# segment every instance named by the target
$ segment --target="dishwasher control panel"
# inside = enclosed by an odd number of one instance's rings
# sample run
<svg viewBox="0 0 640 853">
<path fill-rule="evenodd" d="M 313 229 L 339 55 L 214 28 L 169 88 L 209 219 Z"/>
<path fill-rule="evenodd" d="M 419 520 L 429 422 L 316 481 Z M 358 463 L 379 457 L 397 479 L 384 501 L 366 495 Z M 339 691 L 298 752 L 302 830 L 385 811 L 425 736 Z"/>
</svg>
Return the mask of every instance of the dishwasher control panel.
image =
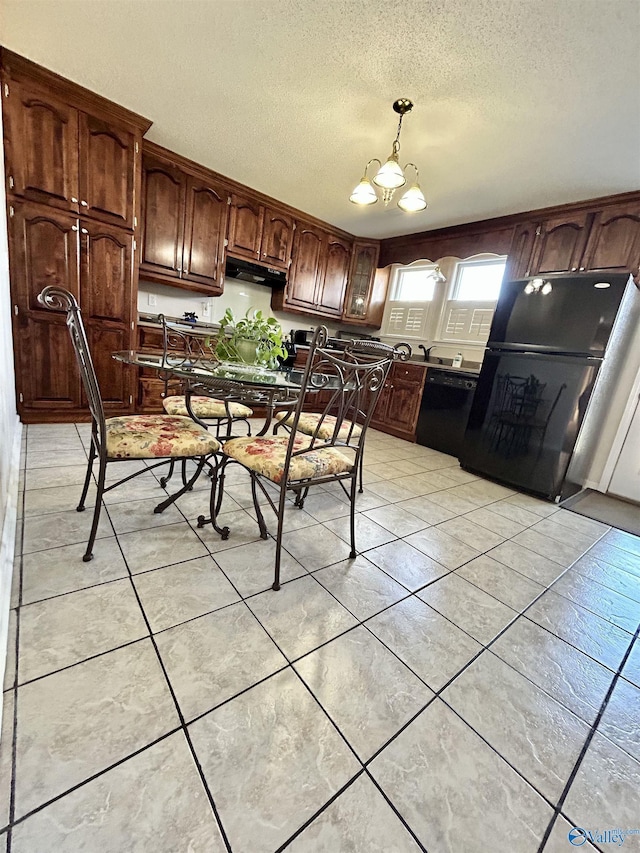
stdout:
<svg viewBox="0 0 640 853">
<path fill-rule="evenodd" d="M 452 388 L 459 388 L 469 390 L 475 390 L 477 383 L 477 377 L 445 370 L 429 369 L 426 378 L 426 383 L 446 386 Z"/>
</svg>

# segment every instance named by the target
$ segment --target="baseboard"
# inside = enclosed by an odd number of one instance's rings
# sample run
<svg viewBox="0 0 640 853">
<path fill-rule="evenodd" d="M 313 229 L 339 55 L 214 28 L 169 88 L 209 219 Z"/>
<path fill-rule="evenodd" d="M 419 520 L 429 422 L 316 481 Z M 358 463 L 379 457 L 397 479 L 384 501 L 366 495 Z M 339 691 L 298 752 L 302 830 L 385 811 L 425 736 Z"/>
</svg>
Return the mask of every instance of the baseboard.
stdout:
<svg viewBox="0 0 640 853">
<path fill-rule="evenodd" d="M 18 486 L 19 482 L 22 423 L 16 417 L 16 425 L 10 461 L 8 490 L 5 514 L 2 524 L 2 538 L 0 542 L 0 684 L 4 684 L 8 638 L 8 629 L 15 545 L 18 501 Z M 0 703 L 0 732 L 2 728 L 2 703 Z"/>
</svg>

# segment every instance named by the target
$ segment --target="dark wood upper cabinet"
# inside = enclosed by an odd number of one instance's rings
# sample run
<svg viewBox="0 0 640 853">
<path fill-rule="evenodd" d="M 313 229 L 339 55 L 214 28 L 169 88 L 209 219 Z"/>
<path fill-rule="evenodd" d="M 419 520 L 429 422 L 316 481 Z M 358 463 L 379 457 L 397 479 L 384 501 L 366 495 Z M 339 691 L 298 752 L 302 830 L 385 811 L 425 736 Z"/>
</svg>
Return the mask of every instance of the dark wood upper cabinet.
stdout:
<svg viewBox="0 0 640 853">
<path fill-rule="evenodd" d="M 593 271 L 602 270 L 628 270 L 637 275 L 640 268 L 640 209 L 638 204 L 625 204 L 606 207 L 595 215 L 582 263 L 584 269 Z"/>
<path fill-rule="evenodd" d="M 536 233 L 536 239 L 534 244 L 531 264 L 529 270 L 530 275 L 578 270 L 586 243 L 593 214 L 586 212 L 582 212 L 570 217 L 565 216 L 549 218 L 542 223 Z"/>
<path fill-rule="evenodd" d="M 134 222 L 134 186 L 136 139 L 131 131 L 116 127 L 113 123 L 85 113 L 80 113 L 79 121 L 80 159 L 79 168 L 80 210 L 81 216 L 86 216 L 133 230 Z"/>
<path fill-rule="evenodd" d="M 190 176 L 187 183 L 186 213 L 182 267 L 182 278 L 205 286 L 212 295 L 223 291 L 225 244 L 229 209 L 227 193 L 221 188 L 215 188 L 209 183 Z"/>
<path fill-rule="evenodd" d="M 43 90 L 26 82 L 12 82 L 8 86 L 9 95 L 4 98 L 7 145 L 6 150 L 8 188 L 11 192 L 28 199 L 67 210 L 77 210 L 79 201 L 78 176 L 78 112 L 72 107 Z"/>
<path fill-rule="evenodd" d="M 379 251 L 379 243 L 368 243 L 356 241 L 353 247 L 349 271 L 347 292 L 344 304 L 343 321 L 353 325 L 374 325 L 379 320 L 378 313 L 371 304 Z"/>
<path fill-rule="evenodd" d="M 293 217 L 267 207 L 264 211 L 261 245 L 260 261 L 272 267 L 286 271 L 290 265 L 294 228 Z"/>
<path fill-rule="evenodd" d="M 228 252 L 232 256 L 245 259 L 286 271 L 290 263 L 294 224 L 293 217 L 277 210 L 267 207 L 250 198 L 233 194 L 231 198 L 231 211 L 229 225 Z"/>
<path fill-rule="evenodd" d="M 319 228 L 298 223 L 295 235 L 289 280 L 284 292 L 285 302 L 281 307 L 300 308 L 315 311 L 317 302 L 316 297 L 320 278 L 323 272 L 326 234 Z M 283 291 L 274 291 L 274 300 L 282 295 Z M 272 300 L 272 305 L 276 306 Z"/>
<path fill-rule="evenodd" d="M 37 301 L 37 297 L 44 287 L 51 285 L 66 288 L 78 299 L 78 217 L 30 202 L 12 201 L 9 207 L 10 218 L 12 291 L 13 298 L 21 312 L 33 311 L 49 314 Z"/>
<path fill-rule="evenodd" d="M 166 157 L 144 152 L 143 164 L 142 246 L 140 268 L 140 278 L 164 282 L 211 295 L 222 294 L 224 283 L 225 241 L 229 216 L 229 194 L 226 187 L 186 171 Z"/>
<path fill-rule="evenodd" d="M 142 202 L 142 245 L 140 257 L 140 274 L 144 279 L 145 273 L 161 280 L 179 279 L 182 271 L 182 263 L 186 193 L 186 176 L 180 169 L 161 159 L 145 154 L 143 158 Z"/>
<path fill-rule="evenodd" d="M 258 261 L 260 257 L 260 250 L 264 212 L 264 206 L 248 198 L 239 196 L 234 193 L 231 197 L 231 212 L 229 226 L 228 252 L 232 255 L 254 261 Z"/>
<path fill-rule="evenodd" d="M 516 226 L 508 256 L 504 276 L 505 281 L 517 280 L 528 276 L 532 260 L 532 254 L 538 231 L 542 229 L 538 223 L 528 222 Z"/>
<path fill-rule="evenodd" d="M 329 315 L 341 316 L 351 256 L 351 244 L 336 237 L 330 237 L 327 243 L 324 270 L 316 296 L 316 306 L 318 310 Z"/>
<path fill-rule="evenodd" d="M 8 130 L 7 160 L 8 190 L 15 195 L 130 229 L 134 228 L 136 168 L 136 143 L 142 136 L 131 127 L 75 108 L 39 86 L 25 81 L 11 81 L 7 84 L 9 94 L 4 98 Z"/>
</svg>

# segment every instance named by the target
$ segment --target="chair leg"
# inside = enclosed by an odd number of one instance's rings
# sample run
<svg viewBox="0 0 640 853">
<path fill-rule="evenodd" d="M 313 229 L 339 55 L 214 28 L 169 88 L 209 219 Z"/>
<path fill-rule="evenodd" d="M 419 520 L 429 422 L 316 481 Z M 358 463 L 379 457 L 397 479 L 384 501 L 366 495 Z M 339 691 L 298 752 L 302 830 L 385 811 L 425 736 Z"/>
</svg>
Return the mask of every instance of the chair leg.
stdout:
<svg viewBox="0 0 640 853">
<path fill-rule="evenodd" d="M 268 533 L 265 521 L 258 500 L 256 485 L 256 474 L 252 471 L 250 472 L 251 478 L 251 485 L 254 508 L 259 526 L 261 539 L 266 540 L 268 537 Z"/>
<path fill-rule="evenodd" d="M 107 461 L 101 455 L 98 479 L 96 499 L 91 529 L 86 551 L 82 558 L 84 562 L 89 562 L 93 557 L 93 547 L 97 532 L 101 512 L 102 502 L 102 498 L 104 491 Z"/>
<path fill-rule="evenodd" d="M 280 574 L 281 560 L 282 540 L 286 499 L 286 484 L 282 482 L 281 487 L 278 509 L 278 519 L 276 539 L 276 548 L 274 574 L 274 582 L 271 588 L 275 591 L 280 590 Z"/>
<path fill-rule="evenodd" d="M 165 488 L 167 483 L 171 478 L 173 474 L 175 466 L 175 459 L 171 459 L 168 472 L 166 477 L 161 477 L 159 481 L 162 488 Z"/>
<path fill-rule="evenodd" d="M 363 493 L 363 472 L 364 452 L 364 448 L 363 448 L 360 455 L 359 466 L 359 488 L 358 490 L 360 494 Z"/>
<path fill-rule="evenodd" d="M 222 493 L 224 486 L 224 468 L 226 464 L 226 459 L 221 461 L 217 461 L 213 472 L 210 495 L 210 517 L 207 521 L 203 515 L 198 516 L 197 521 L 197 527 L 202 528 L 206 523 L 210 522 L 216 532 L 220 535 L 222 540 L 228 540 L 230 531 L 227 526 L 221 528 L 217 523 L 217 518 L 222 501 Z M 218 472 L 222 472 L 220 477 Z"/>
<path fill-rule="evenodd" d="M 206 461 L 206 457 L 199 457 L 199 460 L 195 474 L 186 483 L 180 490 L 163 501 L 154 508 L 154 513 L 158 514 L 162 513 L 165 509 L 173 503 L 183 494 L 191 489 L 203 470 Z"/>
<path fill-rule="evenodd" d="M 92 466 L 97 454 L 96 453 L 93 436 L 92 436 L 89 453 L 88 465 L 80 501 L 77 507 L 77 512 L 83 512 L 85 508 L 85 502 L 91 480 L 92 470 Z"/>
<path fill-rule="evenodd" d="M 351 550 L 349 557 L 352 559 L 357 556 L 355 538 L 355 509 L 356 499 L 357 477 L 357 472 L 354 472 L 351 479 L 350 498 L 350 528 Z"/>
</svg>

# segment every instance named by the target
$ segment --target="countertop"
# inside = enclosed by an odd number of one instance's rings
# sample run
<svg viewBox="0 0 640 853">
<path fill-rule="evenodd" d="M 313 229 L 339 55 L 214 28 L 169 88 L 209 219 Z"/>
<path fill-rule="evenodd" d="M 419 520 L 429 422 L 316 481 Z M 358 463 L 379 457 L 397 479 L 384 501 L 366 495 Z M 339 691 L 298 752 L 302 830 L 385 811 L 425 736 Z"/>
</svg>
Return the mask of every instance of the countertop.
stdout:
<svg viewBox="0 0 640 853">
<path fill-rule="evenodd" d="M 462 373 L 471 375 L 478 376 L 480 372 L 481 364 L 476 362 L 468 362 L 460 367 L 455 367 L 450 363 L 439 363 L 437 359 L 431 359 L 425 363 L 423 358 L 414 357 L 409 358 L 410 363 L 422 364 L 429 368 L 433 368 L 443 370 L 450 372 Z M 448 360 L 442 359 L 446 362 Z"/>
</svg>

